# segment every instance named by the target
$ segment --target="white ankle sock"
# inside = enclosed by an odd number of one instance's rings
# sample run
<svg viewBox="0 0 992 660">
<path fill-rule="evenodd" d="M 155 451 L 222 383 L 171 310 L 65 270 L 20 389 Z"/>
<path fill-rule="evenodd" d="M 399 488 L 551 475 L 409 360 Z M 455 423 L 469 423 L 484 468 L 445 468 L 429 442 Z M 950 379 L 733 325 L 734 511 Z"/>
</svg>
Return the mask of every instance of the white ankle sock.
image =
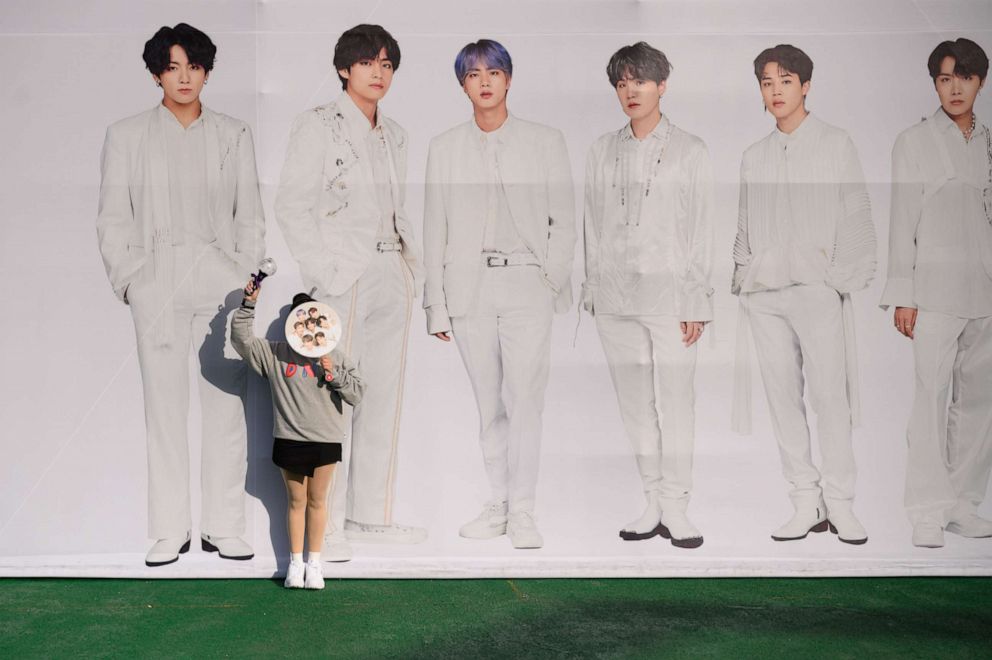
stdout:
<svg viewBox="0 0 992 660">
<path fill-rule="evenodd" d="M 308 555 L 308 563 L 315 563 L 319 564 L 321 560 L 321 552 L 315 552 L 311 551 Z"/>
<path fill-rule="evenodd" d="M 291 562 L 299 564 L 303 563 L 303 556 L 302 552 L 298 553 L 291 553 Z"/>
</svg>

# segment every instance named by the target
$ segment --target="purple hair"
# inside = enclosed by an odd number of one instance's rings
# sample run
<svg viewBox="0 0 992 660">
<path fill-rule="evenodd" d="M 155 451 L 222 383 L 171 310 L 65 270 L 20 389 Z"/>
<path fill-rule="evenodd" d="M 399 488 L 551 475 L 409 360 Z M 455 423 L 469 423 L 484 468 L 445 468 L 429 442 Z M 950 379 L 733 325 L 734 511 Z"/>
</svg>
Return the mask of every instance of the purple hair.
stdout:
<svg viewBox="0 0 992 660">
<path fill-rule="evenodd" d="M 470 71 L 481 61 L 487 68 L 502 70 L 508 77 L 512 76 L 512 61 L 510 55 L 503 45 L 496 41 L 487 39 L 482 39 L 478 41 L 467 45 L 461 49 L 456 58 L 454 65 L 455 74 L 460 84 L 464 84 L 464 80 Z"/>
</svg>

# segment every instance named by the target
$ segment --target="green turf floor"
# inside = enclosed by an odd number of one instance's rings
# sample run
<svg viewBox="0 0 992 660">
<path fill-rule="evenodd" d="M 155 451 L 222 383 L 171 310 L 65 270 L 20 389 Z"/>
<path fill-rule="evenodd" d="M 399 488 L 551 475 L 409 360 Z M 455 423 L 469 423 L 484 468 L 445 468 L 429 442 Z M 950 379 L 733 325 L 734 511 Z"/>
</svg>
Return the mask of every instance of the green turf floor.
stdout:
<svg viewBox="0 0 992 660">
<path fill-rule="evenodd" d="M 0 579 L 0 658 L 69 657 L 199 657 L 484 658 L 629 657 L 928 658 L 992 658 L 992 578 L 888 578 L 882 579 L 452 580 L 329 580 L 323 592 L 282 589 L 280 582 L 267 580 L 127 580 Z"/>
</svg>

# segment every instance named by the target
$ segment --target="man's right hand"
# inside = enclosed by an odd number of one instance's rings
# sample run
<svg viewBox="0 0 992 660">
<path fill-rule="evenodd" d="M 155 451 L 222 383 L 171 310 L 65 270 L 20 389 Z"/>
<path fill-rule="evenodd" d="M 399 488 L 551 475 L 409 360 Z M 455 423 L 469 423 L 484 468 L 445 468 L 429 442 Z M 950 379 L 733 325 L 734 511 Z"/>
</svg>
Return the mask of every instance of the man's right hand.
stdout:
<svg viewBox="0 0 992 660">
<path fill-rule="evenodd" d="M 896 307 L 894 314 L 894 323 L 897 330 L 910 339 L 914 339 L 914 330 L 918 311 L 916 308 L 904 307 Z"/>
<path fill-rule="evenodd" d="M 446 342 L 450 342 L 451 338 L 449 332 L 445 331 L 446 332 L 442 332 L 434 333 L 434 336 L 441 340 Z"/>
</svg>

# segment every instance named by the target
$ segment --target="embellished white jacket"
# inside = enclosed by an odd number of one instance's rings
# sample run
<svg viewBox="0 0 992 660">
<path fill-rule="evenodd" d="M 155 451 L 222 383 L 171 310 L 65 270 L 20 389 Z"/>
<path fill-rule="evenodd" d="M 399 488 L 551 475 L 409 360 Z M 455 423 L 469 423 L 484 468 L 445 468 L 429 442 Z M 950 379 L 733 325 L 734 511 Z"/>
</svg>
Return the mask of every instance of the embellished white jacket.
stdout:
<svg viewBox="0 0 992 660">
<path fill-rule="evenodd" d="M 275 214 L 291 253 L 298 262 L 304 286 L 317 289 L 318 294 L 339 295 L 348 290 L 365 271 L 376 249 L 380 220 L 380 211 L 365 137 L 371 128 L 368 120 L 345 92 L 334 102 L 311 109 L 298 116 L 293 124 L 275 203 Z M 404 206 L 408 139 L 405 131 L 395 122 L 382 116 L 380 107 L 378 120 L 384 128 L 393 189 L 396 229 L 402 241 L 402 255 L 416 281 L 422 279 L 421 259 Z"/>
<path fill-rule="evenodd" d="M 584 225 L 586 281 L 583 285 L 583 306 L 589 312 L 627 315 L 667 314 L 685 321 L 709 321 L 713 319 L 712 287 L 709 282 L 712 265 L 713 219 L 713 175 L 706 146 L 700 139 L 672 125 L 665 115 L 645 141 L 644 182 L 630 186 L 624 159 L 638 157 L 624 152 L 633 147 L 634 136 L 628 123 L 623 129 L 602 135 L 591 147 L 586 165 Z"/>
</svg>

